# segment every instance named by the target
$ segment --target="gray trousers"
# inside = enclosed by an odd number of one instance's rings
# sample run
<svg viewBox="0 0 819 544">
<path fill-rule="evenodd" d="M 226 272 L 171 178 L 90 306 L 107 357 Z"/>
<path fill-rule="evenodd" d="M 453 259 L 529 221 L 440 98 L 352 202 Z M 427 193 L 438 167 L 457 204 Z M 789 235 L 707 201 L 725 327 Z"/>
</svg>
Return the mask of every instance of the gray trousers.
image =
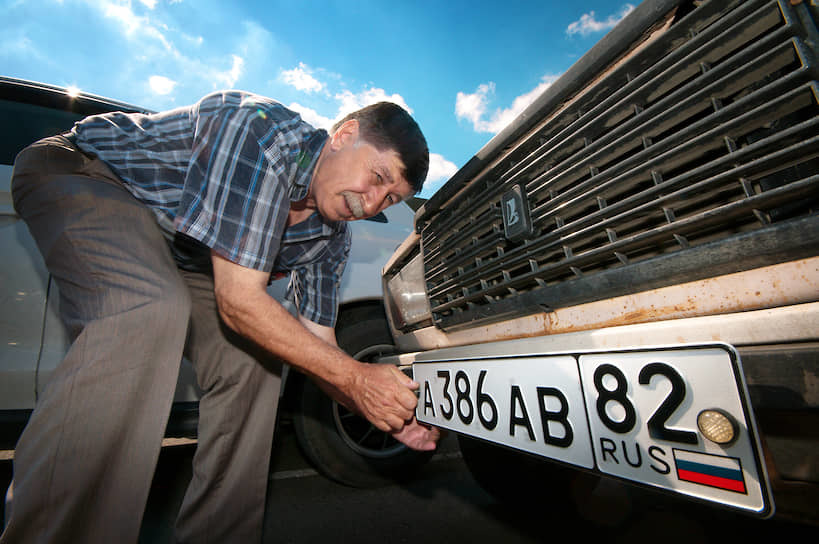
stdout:
<svg viewBox="0 0 819 544">
<path fill-rule="evenodd" d="M 202 391 L 197 449 L 193 461 L 193 475 L 177 519 L 176 536 L 180 542 L 260 542 L 270 455 L 281 381 L 281 364 L 225 327 L 218 317 L 211 277 L 178 270 L 151 211 L 131 195 L 103 162 L 79 153 L 65 137 L 55 137 L 38 142 L 18 155 L 11 184 L 15 206 L 30 230 L 60 291 L 60 313 L 74 342 L 49 381 L 15 450 L 12 512 L 0 543 L 136 543 L 175 388 L 183 352 L 192 362 Z"/>
</svg>

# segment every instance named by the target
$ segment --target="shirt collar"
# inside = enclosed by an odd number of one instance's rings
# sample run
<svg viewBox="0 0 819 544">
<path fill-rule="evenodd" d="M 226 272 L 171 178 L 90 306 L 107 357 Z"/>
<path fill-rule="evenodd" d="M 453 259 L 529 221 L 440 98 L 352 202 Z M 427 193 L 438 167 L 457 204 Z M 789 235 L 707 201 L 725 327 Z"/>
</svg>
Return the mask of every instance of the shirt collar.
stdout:
<svg viewBox="0 0 819 544">
<path fill-rule="evenodd" d="M 328 139 L 328 133 L 324 130 L 319 129 L 307 139 L 295 158 L 292 169 L 289 197 L 292 202 L 300 201 L 306 197 L 321 150 Z"/>
<path fill-rule="evenodd" d="M 307 196 L 309 188 L 319 156 L 329 137 L 327 132 L 323 130 L 318 130 L 307 139 L 295 159 L 292 168 L 289 197 L 291 202 L 298 202 Z M 331 221 L 324 218 L 315 211 L 307 220 L 299 224 L 297 228 L 288 228 L 284 236 L 287 242 L 302 241 L 318 237 L 328 237 L 346 229 L 346 221 Z"/>
</svg>

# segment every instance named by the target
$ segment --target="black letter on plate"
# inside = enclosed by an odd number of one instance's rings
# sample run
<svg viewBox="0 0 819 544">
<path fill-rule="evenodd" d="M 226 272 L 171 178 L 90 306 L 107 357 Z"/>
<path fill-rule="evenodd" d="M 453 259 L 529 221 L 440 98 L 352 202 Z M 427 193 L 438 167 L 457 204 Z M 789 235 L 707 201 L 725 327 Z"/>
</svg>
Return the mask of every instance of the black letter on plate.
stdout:
<svg viewBox="0 0 819 544">
<path fill-rule="evenodd" d="M 573 440 L 573 431 L 570 423 L 567 418 L 568 412 L 568 403 L 564 394 L 558 389 L 551 387 L 537 387 L 541 419 L 544 436 L 544 442 L 551 445 L 562 447 L 569 447 Z M 560 424 L 564 428 L 565 432 L 563 437 L 555 437 L 550 434 L 548 426 L 549 421 L 554 421 Z M 551 411 L 547 410 L 545 398 L 547 395 L 558 399 L 560 403 L 560 409 L 556 411 Z"/>
<path fill-rule="evenodd" d="M 515 426 L 520 425 L 526 427 L 530 440 L 534 441 L 535 437 L 527 411 L 523 401 L 522 395 L 519 386 L 513 385 L 511 389 L 510 412 L 510 427 L 509 432 L 511 437 L 515 435 Z M 517 417 L 516 402 L 520 407 L 524 417 Z"/>
<path fill-rule="evenodd" d="M 602 438 L 600 439 L 602 454 L 602 461 L 606 463 L 606 456 L 610 453 L 613 461 L 617 464 L 619 464 L 619 462 L 614 454 L 615 454 L 616 450 L 616 444 L 611 440 L 607 438 Z"/>
<path fill-rule="evenodd" d="M 430 387 L 428 379 L 424 384 L 424 415 L 428 414 L 427 413 L 427 408 L 431 409 L 433 417 L 436 417 L 433 400 L 431 394 Z"/>
<path fill-rule="evenodd" d="M 657 456 L 660 454 L 664 456 L 666 455 L 664 450 L 657 446 L 652 445 L 648 449 L 649 456 L 653 459 L 659 463 L 663 464 L 663 469 L 656 467 L 652 464 L 649 467 L 660 474 L 669 474 L 670 470 L 670 465 L 664 460 Z"/>
<path fill-rule="evenodd" d="M 639 444 L 635 442 L 635 447 L 637 455 L 637 459 L 634 463 L 629 459 L 626 442 L 624 440 L 621 441 L 623 448 L 624 457 L 628 464 L 635 468 L 641 467 L 642 463 L 641 453 L 640 449 Z"/>
</svg>

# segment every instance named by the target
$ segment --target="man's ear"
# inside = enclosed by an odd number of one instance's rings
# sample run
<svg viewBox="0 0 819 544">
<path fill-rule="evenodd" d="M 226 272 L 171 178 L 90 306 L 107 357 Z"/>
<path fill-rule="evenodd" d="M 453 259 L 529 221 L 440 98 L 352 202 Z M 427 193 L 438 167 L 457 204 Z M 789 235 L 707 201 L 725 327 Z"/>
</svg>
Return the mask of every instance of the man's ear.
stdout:
<svg viewBox="0 0 819 544">
<path fill-rule="evenodd" d="M 355 119 L 350 119 L 339 126 L 337 130 L 333 134 L 331 138 L 331 144 L 334 150 L 338 150 L 347 145 L 355 144 L 358 140 L 359 134 L 359 122 Z"/>
</svg>

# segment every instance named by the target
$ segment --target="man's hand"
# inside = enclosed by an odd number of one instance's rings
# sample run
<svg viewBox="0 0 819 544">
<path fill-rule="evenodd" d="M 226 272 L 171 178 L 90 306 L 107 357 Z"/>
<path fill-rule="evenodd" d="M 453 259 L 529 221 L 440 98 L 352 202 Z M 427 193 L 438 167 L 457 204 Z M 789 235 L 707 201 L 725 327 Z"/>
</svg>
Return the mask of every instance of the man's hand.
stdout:
<svg viewBox="0 0 819 544">
<path fill-rule="evenodd" d="M 404 374 L 393 365 L 384 365 L 355 362 L 354 367 L 346 377 L 343 384 L 334 385 L 318 376 L 314 376 L 314 381 L 332 398 L 354 412 L 364 417 L 380 430 L 387 432 L 401 430 L 406 422 L 412 418 L 417 401 L 416 395 L 412 391 L 418 388 L 418 384 Z M 303 326 L 313 334 L 333 346 L 338 346 L 333 328 L 319 325 L 300 316 L 299 320 Z"/>
<path fill-rule="evenodd" d="M 360 377 L 367 385 L 361 394 L 353 395 L 357 410 L 379 429 L 389 433 L 397 440 L 412 449 L 420 451 L 428 451 L 436 449 L 441 434 L 439 429 L 420 424 L 415 418 L 414 411 L 417 404 L 417 396 L 411 392 L 419 388 L 419 385 L 393 365 L 364 364 Z M 406 411 L 395 410 L 396 402 L 385 404 L 392 396 L 397 402 L 398 407 L 404 407 Z M 397 390 L 393 393 L 388 390 L 398 384 Z M 379 417 L 386 425 L 380 425 Z M 388 414 L 380 416 L 376 414 Z"/>
<path fill-rule="evenodd" d="M 392 365 L 385 365 L 361 363 L 357 371 L 351 378 L 346 395 L 354 405 L 353 409 L 368 420 L 382 432 L 398 432 L 404 429 L 405 423 L 413 418 L 418 397 L 412 391 L 420 386 Z"/>
<path fill-rule="evenodd" d="M 402 429 L 391 434 L 395 439 L 412 449 L 422 451 L 428 451 L 436 449 L 438 441 L 441 437 L 441 433 L 439 429 L 421 424 L 413 417 Z"/>
</svg>

